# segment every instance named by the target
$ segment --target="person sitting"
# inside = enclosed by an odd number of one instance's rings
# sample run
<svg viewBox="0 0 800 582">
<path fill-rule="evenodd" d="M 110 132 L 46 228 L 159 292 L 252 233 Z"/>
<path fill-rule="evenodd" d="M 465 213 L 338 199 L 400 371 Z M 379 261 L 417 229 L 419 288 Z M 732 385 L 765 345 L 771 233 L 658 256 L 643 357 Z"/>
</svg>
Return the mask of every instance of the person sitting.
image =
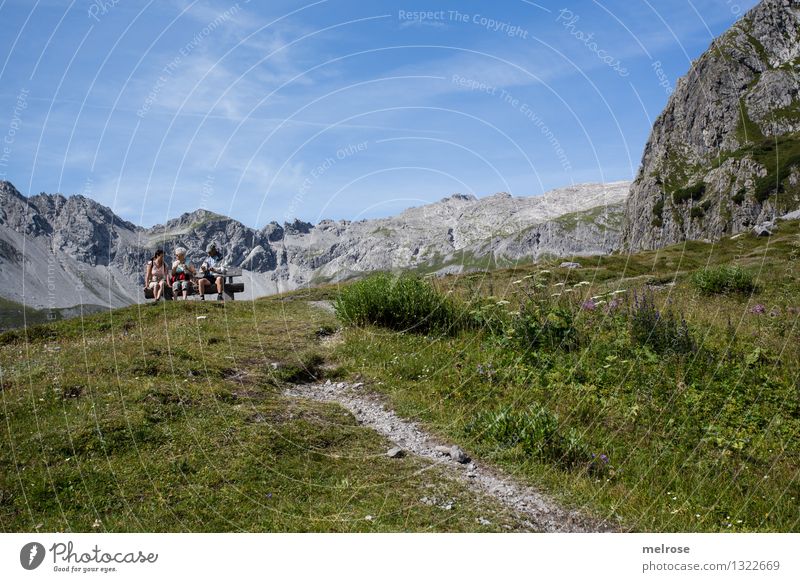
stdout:
<svg viewBox="0 0 800 582">
<path fill-rule="evenodd" d="M 145 286 L 145 290 L 151 289 L 154 297 L 154 303 L 158 303 L 165 292 L 167 281 L 167 270 L 164 258 L 164 250 L 158 249 L 150 260 L 146 263 Z"/>
<path fill-rule="evenodd" d="M 216 246 L 213 242 L 207 249 L 207 256 L 201 266 L 201 271 L 198 280 L 200 299 L 204 300 L 205 290 L 215 284 L 217 293 L 217 300 L 222 302 L 224 285 L 223 280 L 224 270 L 221 266 L 221 259 Z"/>
<path fill-rule="evenodd" d="M 180 292 L 185 300 L 192 291 L 192 278 L 194 277 L 195 271 L 191 264 L 186 261 L 186 249 L 179 247 L 175 251 L 177 257 L 172 266 L 173 295 L 177 298 Z"/>
</svg>

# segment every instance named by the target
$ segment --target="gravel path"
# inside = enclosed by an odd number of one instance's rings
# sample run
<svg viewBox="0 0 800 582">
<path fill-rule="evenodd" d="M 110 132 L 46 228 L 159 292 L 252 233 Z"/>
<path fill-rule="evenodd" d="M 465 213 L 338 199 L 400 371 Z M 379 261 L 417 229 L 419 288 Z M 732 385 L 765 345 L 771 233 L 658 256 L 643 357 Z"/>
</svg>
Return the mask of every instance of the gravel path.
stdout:
<svg viewBox="0 0 800 582">
<path fill-rule="evenodd" d="M 538 532 L 587 532 L 610 531 L 614 529 L 611 524 L 591 519 L 577 512 L 564 509 L 531 487 L 520 484 L 497 470 L 468 459 L 458 447 L 441 443 L 415 423 L 401 418 L 385 407 L 377 396 L 368 392 L 362 383 L 332 383 L 328 381 L 324 384 L 297 385 L 284 392 L 288 396 L 339 404 L 352 412 L 359 423 L 375 430 L 394 443 L 405 452 L 429 459 L 446 467 L 450 476 L 463 482 L 473 490 L 494 497 L 521 517 L 525 527 Z M 389 454 L 398 454 L 397 449 L 393 449 Z"/>
</svg>

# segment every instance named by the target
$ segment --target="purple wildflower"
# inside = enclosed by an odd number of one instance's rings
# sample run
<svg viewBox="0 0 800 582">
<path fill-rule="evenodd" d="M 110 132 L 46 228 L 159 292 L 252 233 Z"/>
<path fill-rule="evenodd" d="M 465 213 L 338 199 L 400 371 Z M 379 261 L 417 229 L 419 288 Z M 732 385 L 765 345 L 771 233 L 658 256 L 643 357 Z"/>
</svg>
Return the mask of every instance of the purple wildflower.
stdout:
<svg viewBox="0 0 800 582">
<path fill-rule="evenodd" d="M 756 304 L 750 309 L 750 313 L 755 314 L 762 314 L 766 313 L 766 307 L 762 304 Z"/>
<path fill-rule="evenodd" d="M 596 306 L 595 302 L 591 299 L 587 299 L 589 300 L 584 301 L 581 307 L 583 309 L 588 311 L 592 311 L 595 310 Z"/>
</svg>

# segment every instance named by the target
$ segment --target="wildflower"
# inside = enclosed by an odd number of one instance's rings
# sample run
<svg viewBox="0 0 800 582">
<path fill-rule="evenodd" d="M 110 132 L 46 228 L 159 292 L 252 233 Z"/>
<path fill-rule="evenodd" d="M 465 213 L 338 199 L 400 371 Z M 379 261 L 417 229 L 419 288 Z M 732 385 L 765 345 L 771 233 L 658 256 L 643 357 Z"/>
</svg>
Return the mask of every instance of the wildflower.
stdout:
<svg viewBox="0 0 800 582">
<path fill-rule="evenodd" d="M 615 298 L 608 303 L 606 309 L 607 312 L 611 312 L 615 310 L 621 305 L 622 305 L 622 301 L 619 299 Z"/>
<path fill-rule="evenodd" d="M 576 288 L 588 285 L 590 285 L 592 284 L 588 281 L 582 281 L 572 286 Z"/>
<path fill-rule="evenodd" d="M 590 299 L 587 300 L 582 303 L 581 308 L 588 311 L 592 311 L 596 308 L 596 304 Z"/>
<path fill-rule="evenodd" d="M 523 276 L 523 280 L 528 280 L 533 278 L 535 276 L 533 275 L 528 275 L 524 277 Z"/>
<path fill-rule="evenodd" d="M 510 302 L 506 300 L 501 300 L 496 302 L 496 305 L 501 306 L 507 305 L 511 303 Z"/>
<path fill-rule="evenodd" d="M 517 280 L 510 283 L 513 285 L 517 285 L 522 283 L 522 280 Z"/>
<path fill-rule="evenodd" d="M 555 293 L 550 296 L 552 297 L 558 297 L 562 295 L 562 293 Z"/>
<path fill-rule="evenodd" d="M 546 275 L 552 273 L 548 270 L 543 270 L 538 273 L 541 275 Z"/>
<path fill-rule="evenodd" d="M 566 284 L 562 282 L 558 283 L 555 283 L 554 286 L 557 287 L 562 287 Z"/>
<path fill-rule="evenodd" d="M 755 314 L 762 314 L 766 313 L 766 309 L 764 305 L 762 304 L 756 304 L 750 309 L 750 313 Z"/>
<path fill-rule="evenodd" d="M 602 294 L 601 295 L 597 295 L 592 297 L 591 299 L 594 301 L 601 299 L 606 295 Z"/>
<path fill-rule="evenodd" d="M 621 294 L 627 292 L 626 290 L 616 290 L 611 293 L 611 294 L 615 295 L 617 294 Z"/>
</svg>

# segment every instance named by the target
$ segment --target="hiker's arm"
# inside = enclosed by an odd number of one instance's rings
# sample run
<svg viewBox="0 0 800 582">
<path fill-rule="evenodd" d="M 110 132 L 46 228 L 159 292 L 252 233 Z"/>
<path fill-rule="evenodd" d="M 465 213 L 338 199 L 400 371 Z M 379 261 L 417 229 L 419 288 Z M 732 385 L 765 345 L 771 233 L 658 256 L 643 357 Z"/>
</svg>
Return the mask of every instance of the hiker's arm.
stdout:
<svg viewBox="0 0 800 582">
<path fill-rule="evenodd" d="M 152 272 L 152 263 L 148 263 L 147 265 L 144 288 L 147 288 L 149 284 Z"/>
</svg>

